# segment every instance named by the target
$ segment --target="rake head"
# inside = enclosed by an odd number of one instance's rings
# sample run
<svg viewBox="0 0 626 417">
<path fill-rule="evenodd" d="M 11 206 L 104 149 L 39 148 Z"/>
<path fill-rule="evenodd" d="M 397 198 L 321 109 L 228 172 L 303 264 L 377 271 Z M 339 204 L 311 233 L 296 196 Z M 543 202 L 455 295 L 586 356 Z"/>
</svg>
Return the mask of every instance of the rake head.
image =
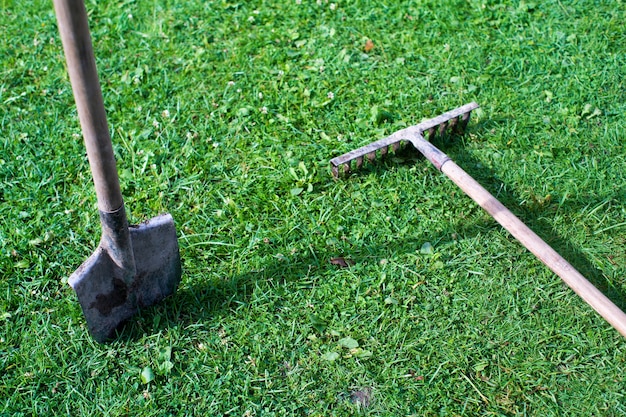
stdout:
<svg viewBox="0 0 626 417">
<path fill-rule="evenodd" d="M 435 135 L 443 135 L 448 132 L 454 134 L 463 132 L 469 121 L 471 111 L 479 107 L 477 103 L 472 102 L 436 117 L 396 132 L 389 136 L 330 160 L 332 175 L 337 178 L 341 174 L 350 174 L 353 164 L 356 169 L 360 169 L 366 160 L 371 164 L 378 158 L 383 158 L 391 151 L 395 153 L 407 142 L 411 143 L 440 169 L 441 163 L 435 163 L 427 153 L 433 152 L 434 148 L 423 146 L 424 138 L 424 132 L 428 132 L 428 138 L 432 139 Z M 433 158 L 437 161 L 436 154 Z"/>
</svg>

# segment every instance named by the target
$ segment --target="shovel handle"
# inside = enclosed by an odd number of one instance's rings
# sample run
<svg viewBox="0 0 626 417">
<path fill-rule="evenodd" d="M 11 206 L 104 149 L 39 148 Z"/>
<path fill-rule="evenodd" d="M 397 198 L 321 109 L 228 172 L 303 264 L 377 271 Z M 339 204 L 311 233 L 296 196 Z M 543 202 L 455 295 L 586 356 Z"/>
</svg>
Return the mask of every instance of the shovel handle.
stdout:
<svg viewBox="0 0 626 417">
<path fill-rule="evenodd" d="M 99 210 L 106 213 L 120 210 L 123 204 L 116 164 L 109 133 L 100 85 L 91 40 L 86 10 L 83 0 L 54 0 L 54 5 L 71 83 L 76 104 L 97 196 Z"/>
<path fill-rule="evenodd" d="M 447 176 L 463 191 L 486 211 L 503 227 L 514 236 L 517 240 L 555 273 L 575 292 L 622 335 L 626 338 L 626 314 L 592 284 L 578 271 L 501 203 L 475 180 L 455 163 L 448 158 L 439 169 Z M 435 147 L 424 140 L 429 146 Z"/>
</svg>

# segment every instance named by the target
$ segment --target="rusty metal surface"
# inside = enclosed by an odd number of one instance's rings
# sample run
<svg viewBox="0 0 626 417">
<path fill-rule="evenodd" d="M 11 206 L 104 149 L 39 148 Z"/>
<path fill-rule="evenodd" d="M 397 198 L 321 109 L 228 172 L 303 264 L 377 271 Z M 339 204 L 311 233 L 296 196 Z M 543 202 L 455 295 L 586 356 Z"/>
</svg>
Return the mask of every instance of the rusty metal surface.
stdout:
<svg viewBox="0 0 626 417">
<path fill-rule="evenodd" d="M 128 247 L 136 263 L 131 267 L 118 264 L 120 248 L 111 247 L 106 237 L 101 240 L 101 244 L 91 256 L 69 277 L 68 282 L 75 291 L 84 314 L 90 333 L 97 342 L 105 342 L 114 337 L 116 329 L 140 309 L 154 304 L 174 293 L 181 279 L 181 264 L 175 226 L 171 215 L 164 214 L 153 218 L 139 225 L 127 227 L 126 231 L 130 241 Z M 120 258 L 129 258 L 127 253 Z"/>
<path fill-rule="evenodd" d="M 337 177 L 342 173 L 349 173 L 351 169 L 351 161 L 356 160 L 356 168 L 358 169 L 363 165 L 364 157 L 370 162 L 377 158 L 377 153 L 381 157 L 388 153 L 390 145 L 395 152 L 398 149 L 403 141 L 410 142 L 423 153 L 430 153 L 437 157 L 438 164 L 432 161 L 439 168 L 445 160 L 445 155 L 434 148 L 436 152 L 429 146 L 417 143 L 420 140 L 424 141 L 423 136 L 423 132 L 428 132 L 429 137 L 436 134 L 443 134 L 449 129 L 453 132 L 460 130 L 464 130 L 469 120 L 471 111 L 479 107 L 477 103 L 472 102 L 410 127 L 398 131 L 387 137 L 371 143 L 367 145 L 334 158 L 330 161 L 332 174 Z"/>
</svg>

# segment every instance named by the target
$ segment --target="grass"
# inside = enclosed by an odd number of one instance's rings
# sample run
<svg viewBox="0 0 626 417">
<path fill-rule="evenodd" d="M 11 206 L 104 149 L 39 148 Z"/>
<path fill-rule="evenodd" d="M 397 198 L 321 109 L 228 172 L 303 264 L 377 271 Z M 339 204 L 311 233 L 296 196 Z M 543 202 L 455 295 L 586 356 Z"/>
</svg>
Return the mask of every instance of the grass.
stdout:
<svg viewBox="0 0 626 417">
<path fill-rule="evenodd" d="M 13 2 L 2 2 L 0 66 L 0 415 L 208 415 L 263 416 L 381 415 L 614 416 L 626 414 L 624 339 L 426 161 L 409 154 L 397 155 L 338 182 L 329 176 L 328 159 L 471 100 L 479 103 L 466 136 L 441 144 L 448 154 L 561 253 L 620 306 L 626 308 L 625 165 L 626 93 L 625 6 L 621 0 L 506 4 L 493 1 L 330 2 L 122 1 L 88 3 L 96 54 L 126 204 L 134 223 L 167 211 L 177 222 L 184 272 L 179 292 L 162 304 L 146 310 L 124 327 L 117 341 L 102 346 L 92 341 L 67 278 L 98 244 L 99 232 L 94 192 L 50 2 Z M 341 257 L 354 262 L 348 269 L 332 265 L 328 260 Z"/>
</svg>

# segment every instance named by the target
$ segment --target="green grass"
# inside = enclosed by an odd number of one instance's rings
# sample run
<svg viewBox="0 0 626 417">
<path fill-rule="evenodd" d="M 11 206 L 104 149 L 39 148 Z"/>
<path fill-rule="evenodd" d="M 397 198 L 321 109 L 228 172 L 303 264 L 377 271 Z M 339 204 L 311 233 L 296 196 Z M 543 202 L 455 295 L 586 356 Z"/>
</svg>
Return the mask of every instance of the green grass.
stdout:
<svg viewBox="0 0 626 417">
<path fill-rule="evenodd" d="M 624 133 L 626 129 L 626 7 L 623 1 L 555 1 L 507 4 L 493 1 L 317 2 L 134 1 L 88 2 L 94 45 L 125 199 L 132 223 L 169 211 L 177 225 L 185 273 L 175 296 L 133 318 L 113 344 L 93 343 L 67 278 L 98 245 L 99 226 L 92 184 L 52 8 L 48 1 L 22 2 L 4 0 L 0 9 L 0 148 L 0 415 L 180 415 L 283 416 L 378 415 L 617 416 L 626 414 L 624 339 L 450 182 L 422 159 L 403 153 L 337 182 L 330 177 L 330 158 L 472 100 L 481 104 L 464 137 L 441 144 L 445 151 L 618 304 L 626 308 L 626 189 Z M 341 269 L 328 261 L 343 256 L 355 264 Z M 367 38 L 376 46 L 365 54 Z M 429 241 L 433 251 L 420 250 Z"/>
</svg>

